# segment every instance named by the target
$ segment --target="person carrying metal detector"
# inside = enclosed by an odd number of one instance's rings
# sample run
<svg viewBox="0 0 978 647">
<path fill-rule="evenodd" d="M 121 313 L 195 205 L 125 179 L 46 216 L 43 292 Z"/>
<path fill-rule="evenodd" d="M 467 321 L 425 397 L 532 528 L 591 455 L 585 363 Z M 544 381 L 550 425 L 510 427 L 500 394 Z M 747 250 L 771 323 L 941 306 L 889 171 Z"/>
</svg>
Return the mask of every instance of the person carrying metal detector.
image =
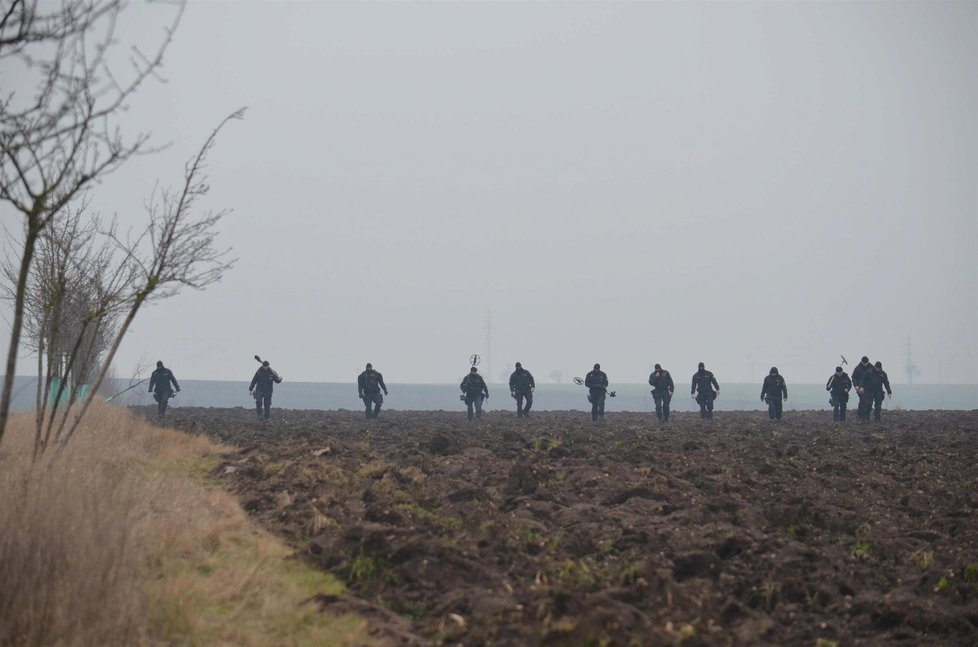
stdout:
<svg viewBox="0 0 978 647">
<path fill-rule="evenodd" d="M 574 378 L 575 383 L 580 385 L 582 384 L 589 389 L 588 399 L 591 404 L 591 412 L 592 422 L 595 422 L 604 415 L 606 395 L 609 397 L 616 397 L 615 391 L 608 391 L 608 379 L 606 374 L 600 370 L 600 364 L 596 363 L 592 371 L 587 374 L 584 380 L 578 378 Z"/>
<path fill-rule="evenodd" d="M 828 379 L 825 390 L 830 392 L 830 403 L 833 407 L 833 420 L 837 422 L 845 421 L 847 405 L 850 390 L 853 384 L 848 374 L 844 372 L 842 366 L 836 366 L 834 374 Z"/>
<path fill-rule="evenodd" d="M 267 360 L 262 360 L 258 355 L 254 355 L 255 359 L 261 363 L 252 380 L 249 387 L 249 394 L 255 398 L 257 416 L 259 420 L 263 419 L 268 420 L 270 417 L 270 412 L 273 389 L 273 385 L 282 382 L 281 376 L 271 368 Z"/>
<path fill-rule="evenodd" d="M 713 402 L 718 397 L 720 390 L 719 386 L 712 372 L 705 369 L 705 364 L 701 361 L 698 365 L 698 371 L 692 376 L 691 393 L 691 397 L 700 405 L 701 419 L 712 419 L 713 415 Z"/>
<path fill-rule="evenodd" d="M 785 380 L 779 373 L 777 367 L 772 367 L 763 382 L 760 397 L 762 402 L 767 402 L 769 410 L 769 418 L 773 420 L 780 420 L 782 417 L 782 398 L 787 401 L 788 395 Z"/>
<path fill-rule="evenodd" d="M 149 390 L 158 404 L 158 418 L 162 419 L 165 415 L 166 410 L 169 398 L 175 397 L 175 394 L 181 390 L 174 375 L 170 369 L 165 368 L 162 361 L 156 362 L 156 369 L 151 375 L 149 385 Z"/>
<path fill-rule="evenodd" d="M 517 417 L 529 417 L 533 399 L 533 393 L 535 389 L 535 382 L 531 373 L 523 368 L 520 362 L 516 362 L 515 367 L 515 371 L 510 375 L 509 386 L 512 397 L 517 401 Z"/>
<path fill-rule="evenodd" d="M 481 418 L 483 400 L 489 398 L 489 394 L 487 386 L 482 376 L 478 374 L 478 369 L 473 365 L 470 369 L 470 373 L 464 377 L 460 384 L 460 388 L 462 392 L 460 399 L 465 402 L 467 409 L 468 420 L 473 420 L 473 406 L 475 410 L 475 418 Z"/>
<path fill-rule="evenodd" d="M 382 374 L 374 370 L 371 363 L 367 363 L 364 371 L 358 377 L 358 389 L 360 399 L 364 402 L 366 418 L 377 418 L 383 402 L 383 397 L 381 394 L 381 388 L 383 391 L 383 395 L 388 395 L 388 390 L 384 382 Z M 373 411 L 371 411 L 371 405 L 373 405 Z"/>
<path fill-rule="evenodd" d="M 661 422 L 667 422 L 669 417 L 671 398 L 674 392 L 674 383 L 669 371 L 662 369 L 659 363 L 654 364 L 654 370 L 649 377 L 649 384 L 653 387 L 651 391 L 655 404 L 657 419 Z"/>
</svg>

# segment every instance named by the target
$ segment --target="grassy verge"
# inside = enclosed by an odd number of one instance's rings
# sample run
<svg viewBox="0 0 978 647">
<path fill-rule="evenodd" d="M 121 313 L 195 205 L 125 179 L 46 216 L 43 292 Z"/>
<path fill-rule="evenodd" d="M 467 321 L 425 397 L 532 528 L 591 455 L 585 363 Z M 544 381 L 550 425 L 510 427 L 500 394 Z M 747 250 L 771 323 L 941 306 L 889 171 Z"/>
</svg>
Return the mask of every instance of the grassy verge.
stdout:
<svg viewBox="0 0 978 647">
<path fill-rule="evenodd" d="M 103 405 L 93 412 L 61 458 L 54 463 L 30 465 L 31 416 L 14 418 L 0 449 L 0 645 L 291 645 L 371 645 L 364 622 L 357 617 L 323 614 L 308 599 L 317 593 L 339 593 L 343 586 L 331 577 L 288 558 L 291 551 L 277 539 L 253 526 L 235 500 L 208 477 L 224 449 L 204 439 L 154 427 L 130 417 L 125 411 Z"/>
</svg>

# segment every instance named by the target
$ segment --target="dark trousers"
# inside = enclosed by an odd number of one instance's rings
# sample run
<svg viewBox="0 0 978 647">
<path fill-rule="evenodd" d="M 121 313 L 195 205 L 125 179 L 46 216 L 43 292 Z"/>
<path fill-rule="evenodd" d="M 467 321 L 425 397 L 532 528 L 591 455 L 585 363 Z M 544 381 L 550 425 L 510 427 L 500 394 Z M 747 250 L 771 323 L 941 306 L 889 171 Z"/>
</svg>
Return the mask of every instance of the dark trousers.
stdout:
<svg viewBox="0 0 978 647">
<path fill-rule="evenodd" d="M 845 421 L 846 419 L 847 402 L 848 398 L 844 398 L 837 396 L 832 396 L 831 403 L 833 406 L 833 421 Z"/>
<path fill-rule="evenodd" d="M 871 412 L 873 405 L 873 394 L 865 390 L 859 394 L 858 410 L 857 408 L 858 419 L 862 421 L 869 421 Z"/>
<path fill-rule="evenodd" d="M 881 419 L 881 414 L 882 404 L 885 396 L 882 390 L 881 391 L 869 394 L 869 403 L 867 406 L 866 419 L 869 420 L 869 411 L 872 409 L 874 420 L 878 423 Z"/>
<path fill-rule="evenodd" d="M 589 400 L 591 401 L 592 407 L 591 411 L 592 421 L 597 421 L 599 417 L 603 417 L 605 401 L 606 396 L 604 391 L 592 392 L 589 396 Z"/>
<path fill-rule="evenodd" d="M 700 407 L 701 419 L 712 419 L 713 415 L 713 402 L 716 396 L 714 392 L 699 392 L 696 397 L 696 401 Z"/>
<path fill-rule="evenodd" d="M 667 392 L 663 393 L 656 393 L 654 390 L 652 393 L 655 404 L 656 414 L 659 421 L 668 421 L 670 409 L 671 394 Z"/>
<path fill-rule="evenodd" d="M 532 405 L 533 399 L 532 392 L 524 392 L 516 391 L 517 413 L 518 417 L 528 416 Z M 525 399 L 525 405 L 523 404 Z"/>
<path fill-rule="evenodd" d="M 155 392 L 153 396 L 158 404 L 158 417 L 164 417 L 170 397 L 172 397 L 173 392 L 169 390 L 164 392 Z"/>
<path fill-rule="evenodd" d="M 769 411 L 769 418 L 773 420 L 779 420 L 782 418 L 783 406 L 783 401 L 781 397 L 777 396 L 772 396 L 768 395 L 766 399 Z"/>
<path fill-rule="evenodd" d="M 365 414 L 367 418 L 376 418 L 381 408 L 383 401 L 383 395 L 379 392 L 375 394 L 365 394 L 362 399 L 365 406 Z"/>
<path fill-rule="evenodd" d="M 272 398 L 271 394 L 263 394 L 256 391 L 255 393 L 256 411 L 259 418 L 270 419 L 270 414 L 271 402 Z"/>
<path fill-rule="evenodd" d="M 482 403 L 484 399 L 484 395 L 481 392 L 477 394 L 467 394 L 466 397 L 465 402 L 467 406 L 467 415 L 469 420 L 473 419 L 473 414 L 477 418 L 481 418 L 482 412 Z"/>
</svg>

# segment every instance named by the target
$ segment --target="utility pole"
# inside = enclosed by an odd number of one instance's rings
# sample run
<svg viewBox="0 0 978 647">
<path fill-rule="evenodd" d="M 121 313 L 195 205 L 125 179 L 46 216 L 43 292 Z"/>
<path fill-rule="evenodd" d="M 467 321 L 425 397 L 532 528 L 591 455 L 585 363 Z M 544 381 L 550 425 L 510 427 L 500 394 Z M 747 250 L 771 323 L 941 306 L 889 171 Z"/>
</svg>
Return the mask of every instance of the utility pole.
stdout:
<svg viewBox="0 0 978 647">
<path fill-rule="evenodd" d="M 493 382 L 493 377 L 491 359 L 492 320 L 491 315 L 491 311 L 487 311 L 486 326 L 486 341 L 487 345 L 486 360 L 486 372 L 487 382 Z"/>
<path fill-rule="evenodd" d="M 917 366 L 913 364 L 912 357 L 912 349 L 909 335 L 907 339 L 905 370 L 907 378 L 907 383 L 912 386 L 913 382 L 913 378 L 919 374 L 919 370 Z"/>
</svg>

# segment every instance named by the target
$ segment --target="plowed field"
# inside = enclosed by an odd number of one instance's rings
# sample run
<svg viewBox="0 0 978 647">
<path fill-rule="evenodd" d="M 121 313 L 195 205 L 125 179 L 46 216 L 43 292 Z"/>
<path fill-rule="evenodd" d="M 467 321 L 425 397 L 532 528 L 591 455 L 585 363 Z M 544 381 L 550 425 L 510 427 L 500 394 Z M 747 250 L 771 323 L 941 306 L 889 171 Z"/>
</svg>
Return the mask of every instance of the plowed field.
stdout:
<svg viewBox="0 0 978 647">
<path fill-rule="evenodd" d="M 718 412 L 712 422 L 684 412 L 662 427 L 649 414 L 611 413 L 595 425 L 584 412 L 541 412 L 524 421 L 498 411 L 470 423 L 463 413 L 383 411 L 376 421 L 353 412 L 274 410 L 270 423 L 255 422 L 253 410 L 172 408 L 166 423 L 193 433 L 203 433 L 239 448 L 216 471 L 259 524 L 291 541 L 297 556 L 341 577 L 350 587 L 342 597 L 317 599 L 324 608 L 356 611 L 371 619 L 378 643 L 413 645 L 819 645 L 977 645 L 978 634 L 978 412 L 885 412 L 882 424 L 832 423 L 831 412 L 789 412 L 776 424 L 759 412 Z"/>
</svg>

